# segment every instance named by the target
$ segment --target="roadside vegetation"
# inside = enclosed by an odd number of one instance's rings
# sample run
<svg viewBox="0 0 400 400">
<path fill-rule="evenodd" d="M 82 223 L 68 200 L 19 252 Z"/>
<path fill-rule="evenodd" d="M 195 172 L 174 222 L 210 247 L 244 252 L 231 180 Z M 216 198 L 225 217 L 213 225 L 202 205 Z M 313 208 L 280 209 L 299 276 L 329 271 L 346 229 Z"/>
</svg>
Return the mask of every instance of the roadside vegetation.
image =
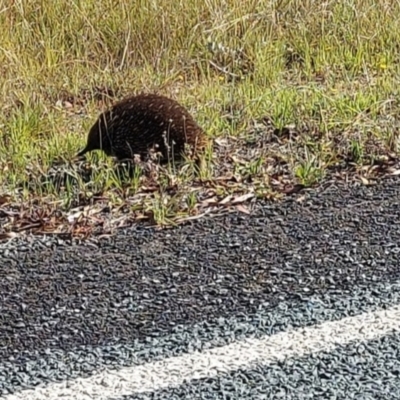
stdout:
<svg viewBox="0 0 400 400">
<path fill-rule="evenodd" d="M 26 231 L 84 236 L 111 233 L 118 227 L 138 221 L 147 221 L 161 226 L 174 224 L 212 212 L 251 212 L 252 201 L 258 198 L 274 201 L 293 191 L 316 185 L 329 175 L 341 179 L 358 179 L 364 185 L 383 173 L 396 174 L 400 101 L 398 94 L 400 45 L 400 2 L 389 0 L 367 0 L 319 1 L 303 0 L 257 1 L 227 0 L 183 1 L 149 0 L 126 1 L 97 0 L 19 1 L 0 1 L 0 84 L 2 93 L 0 103 L 0 234 L 7 238 Z M 200 169 L 190 162 L 164 167 L 149 164 L 128 169 L 99 153 L 88 154 L 85 162 L 74 161 L 74 155 L 85 145 L 88 130 L 100 112 L 117 100 L 140 91 L 160 93 L 174 98 L 187 107 L 212 140 L 212 145 L 204 155 Z"/>
</svg>

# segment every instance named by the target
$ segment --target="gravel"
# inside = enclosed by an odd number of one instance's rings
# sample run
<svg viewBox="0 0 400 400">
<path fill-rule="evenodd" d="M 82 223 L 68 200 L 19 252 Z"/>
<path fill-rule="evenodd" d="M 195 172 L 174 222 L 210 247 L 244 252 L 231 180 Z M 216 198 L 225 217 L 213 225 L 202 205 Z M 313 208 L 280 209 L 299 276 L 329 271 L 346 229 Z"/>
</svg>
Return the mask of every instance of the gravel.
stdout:
<svg viewBox="0 0 400 400">
<path fill-rule="evenodd" d="M 70 243 L 49 237 L 14 240 L 0 246 L 0 395 L 68 378 L 90 375 L 103 369 L 144 363 L 153 360 L 226 344 L 242 338 L 273 334 L 293 327 L 308 326 L 328 320 L 334 320 L 399 303 L 400 278 L 398 260 L 400 237 L 398 226 L 400 218 L 398 179 L 387 179 L 375 186 L 347 186 L 336 183 L 322 187 L 315 192 L 302 193 L 275 204 L 256 203 L 251 216 L 236 214 L 215 218 L 207 218 L 170 230 L 162 231 L 137 227 L 122 231 L 115 237 Z M 241 375 L 257 376 L 257 371 L 247 371 Z M 377 352 L 376 357 L 380 357 L 379 346 L 370 344 Z M 347 354 L 344 350 L 342 365 L 346 363 Z M 305 364 L 304 373 L 309 372 Z"/>
</svg>

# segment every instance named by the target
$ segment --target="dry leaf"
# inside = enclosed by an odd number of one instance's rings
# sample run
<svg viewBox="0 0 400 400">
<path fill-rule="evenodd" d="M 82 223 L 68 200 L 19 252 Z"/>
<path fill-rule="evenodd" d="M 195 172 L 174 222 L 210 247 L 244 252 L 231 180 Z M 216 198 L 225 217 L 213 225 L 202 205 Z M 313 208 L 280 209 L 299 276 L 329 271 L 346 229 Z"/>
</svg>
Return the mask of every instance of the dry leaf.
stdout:
<svg viewBox="0 0 400 400">
<path fill-rule="evenodd" d="M 246 214 L 250 214 L 250 210 L 246 207 L 242 205 L 238 204 L 240 205 L 236 205 L 236 207 L 235 207 L 238 211 Z"/>
<path fill-rule="evenodd" d="M 19 236 L 21 235 L 15 232 L 6 232 L 8 233 L 4 233 L 0 234 L 0 240 L 11 239 Z"/>
<path fill-rule="evenodd" d="M 217 199 L 215 197 L 211 197 L 211 198 L 206 199 L 201 202 L 201 203 L 203 206 L 206 205 L 217 203 Z"/>
<path fill-rule="evenodd" d="M 74 221 L 79 219 L 82 215 L 83 217 L 84 211 L 80 211 L 78 212 L 77 212 L 73 214 L 68 215 L 67 218 L 67 219 L 69 223 L 73 223 Z"/>
<path fill-rule="evenodd" d="M 216 138 L 214 142 L 218 145 L 221 146 L 229 144 L 228 143 L 228 142 L 226 138 L 218 138 L 217 140 Z"/>
<path fill-rule="evenodd" d="M 248 193 L 234 198 L 231 202 L 231 204 L 235 204 L 244 202 L 248 200 L 249 199 L 254 197 L 254 193 Z"/>
<path fill-rule="evenodd" d="M 219 202 L 220 205 L 224 205 L 231 201 L 233 197 L 232 195 L 228 195 L 228 196 L 224 198 L 224 199 Z"/>
</svg>

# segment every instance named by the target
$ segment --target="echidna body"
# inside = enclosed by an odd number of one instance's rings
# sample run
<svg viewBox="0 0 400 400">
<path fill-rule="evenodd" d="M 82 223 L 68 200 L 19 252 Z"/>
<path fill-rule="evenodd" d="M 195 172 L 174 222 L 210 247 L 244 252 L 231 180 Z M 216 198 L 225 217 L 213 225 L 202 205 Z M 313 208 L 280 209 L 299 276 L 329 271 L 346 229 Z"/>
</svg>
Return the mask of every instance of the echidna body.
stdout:
<svg viewBox="0 0 400 400">
<path fill-rule="evenodd" d="M 163 160 L 176 159 L 182 157 L 187 144 L 195 152 L 205 145 L 205 136 L 203 131 L 194 120 L 187 110 L 174 100 L 163 96 L 152 94 L 142 94 L 121 100 L 108 110 L 101 114 L 96 122 L 90 129 L 86 147 L 77 156 L 81 156 L 93 150 L 103 150 L 106 155 L 115 157 L 120 160 L 132 158 L 138 154 L 142 159 L 146 157 L 151 149 L 161 153 Z"/>
</svg>

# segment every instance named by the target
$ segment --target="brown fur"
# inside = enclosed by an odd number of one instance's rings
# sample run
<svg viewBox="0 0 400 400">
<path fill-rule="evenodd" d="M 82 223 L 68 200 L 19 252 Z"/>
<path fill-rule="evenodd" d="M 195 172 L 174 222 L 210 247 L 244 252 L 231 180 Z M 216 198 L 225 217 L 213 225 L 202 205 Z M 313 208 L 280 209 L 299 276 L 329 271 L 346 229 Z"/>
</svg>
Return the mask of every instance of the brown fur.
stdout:
<svg viewBox="0 0 400 400">
<path fill-rule="evenodd" d="M 204 132 L 197 124 L 187 110 L 174 100 L 163 96 L 152 94 L 142 94 L 121 100 L 110 109 L 101 114 L 96 122 L 89 131 L 87 145 L 77 156 L 81 156 L 93 150 L 103 150 L 107 156 L 115 156 L 118 160 L 133 158 L 137 153 L 143 159 L 149 154 L 149 150 L 153 149 L 157 152 L 161 152 L 163 161 L 180 158 L 184 154 L 185 146 L 189 145 L 194 154 L 204 147 L 206 143 Z"/>
</svg>

